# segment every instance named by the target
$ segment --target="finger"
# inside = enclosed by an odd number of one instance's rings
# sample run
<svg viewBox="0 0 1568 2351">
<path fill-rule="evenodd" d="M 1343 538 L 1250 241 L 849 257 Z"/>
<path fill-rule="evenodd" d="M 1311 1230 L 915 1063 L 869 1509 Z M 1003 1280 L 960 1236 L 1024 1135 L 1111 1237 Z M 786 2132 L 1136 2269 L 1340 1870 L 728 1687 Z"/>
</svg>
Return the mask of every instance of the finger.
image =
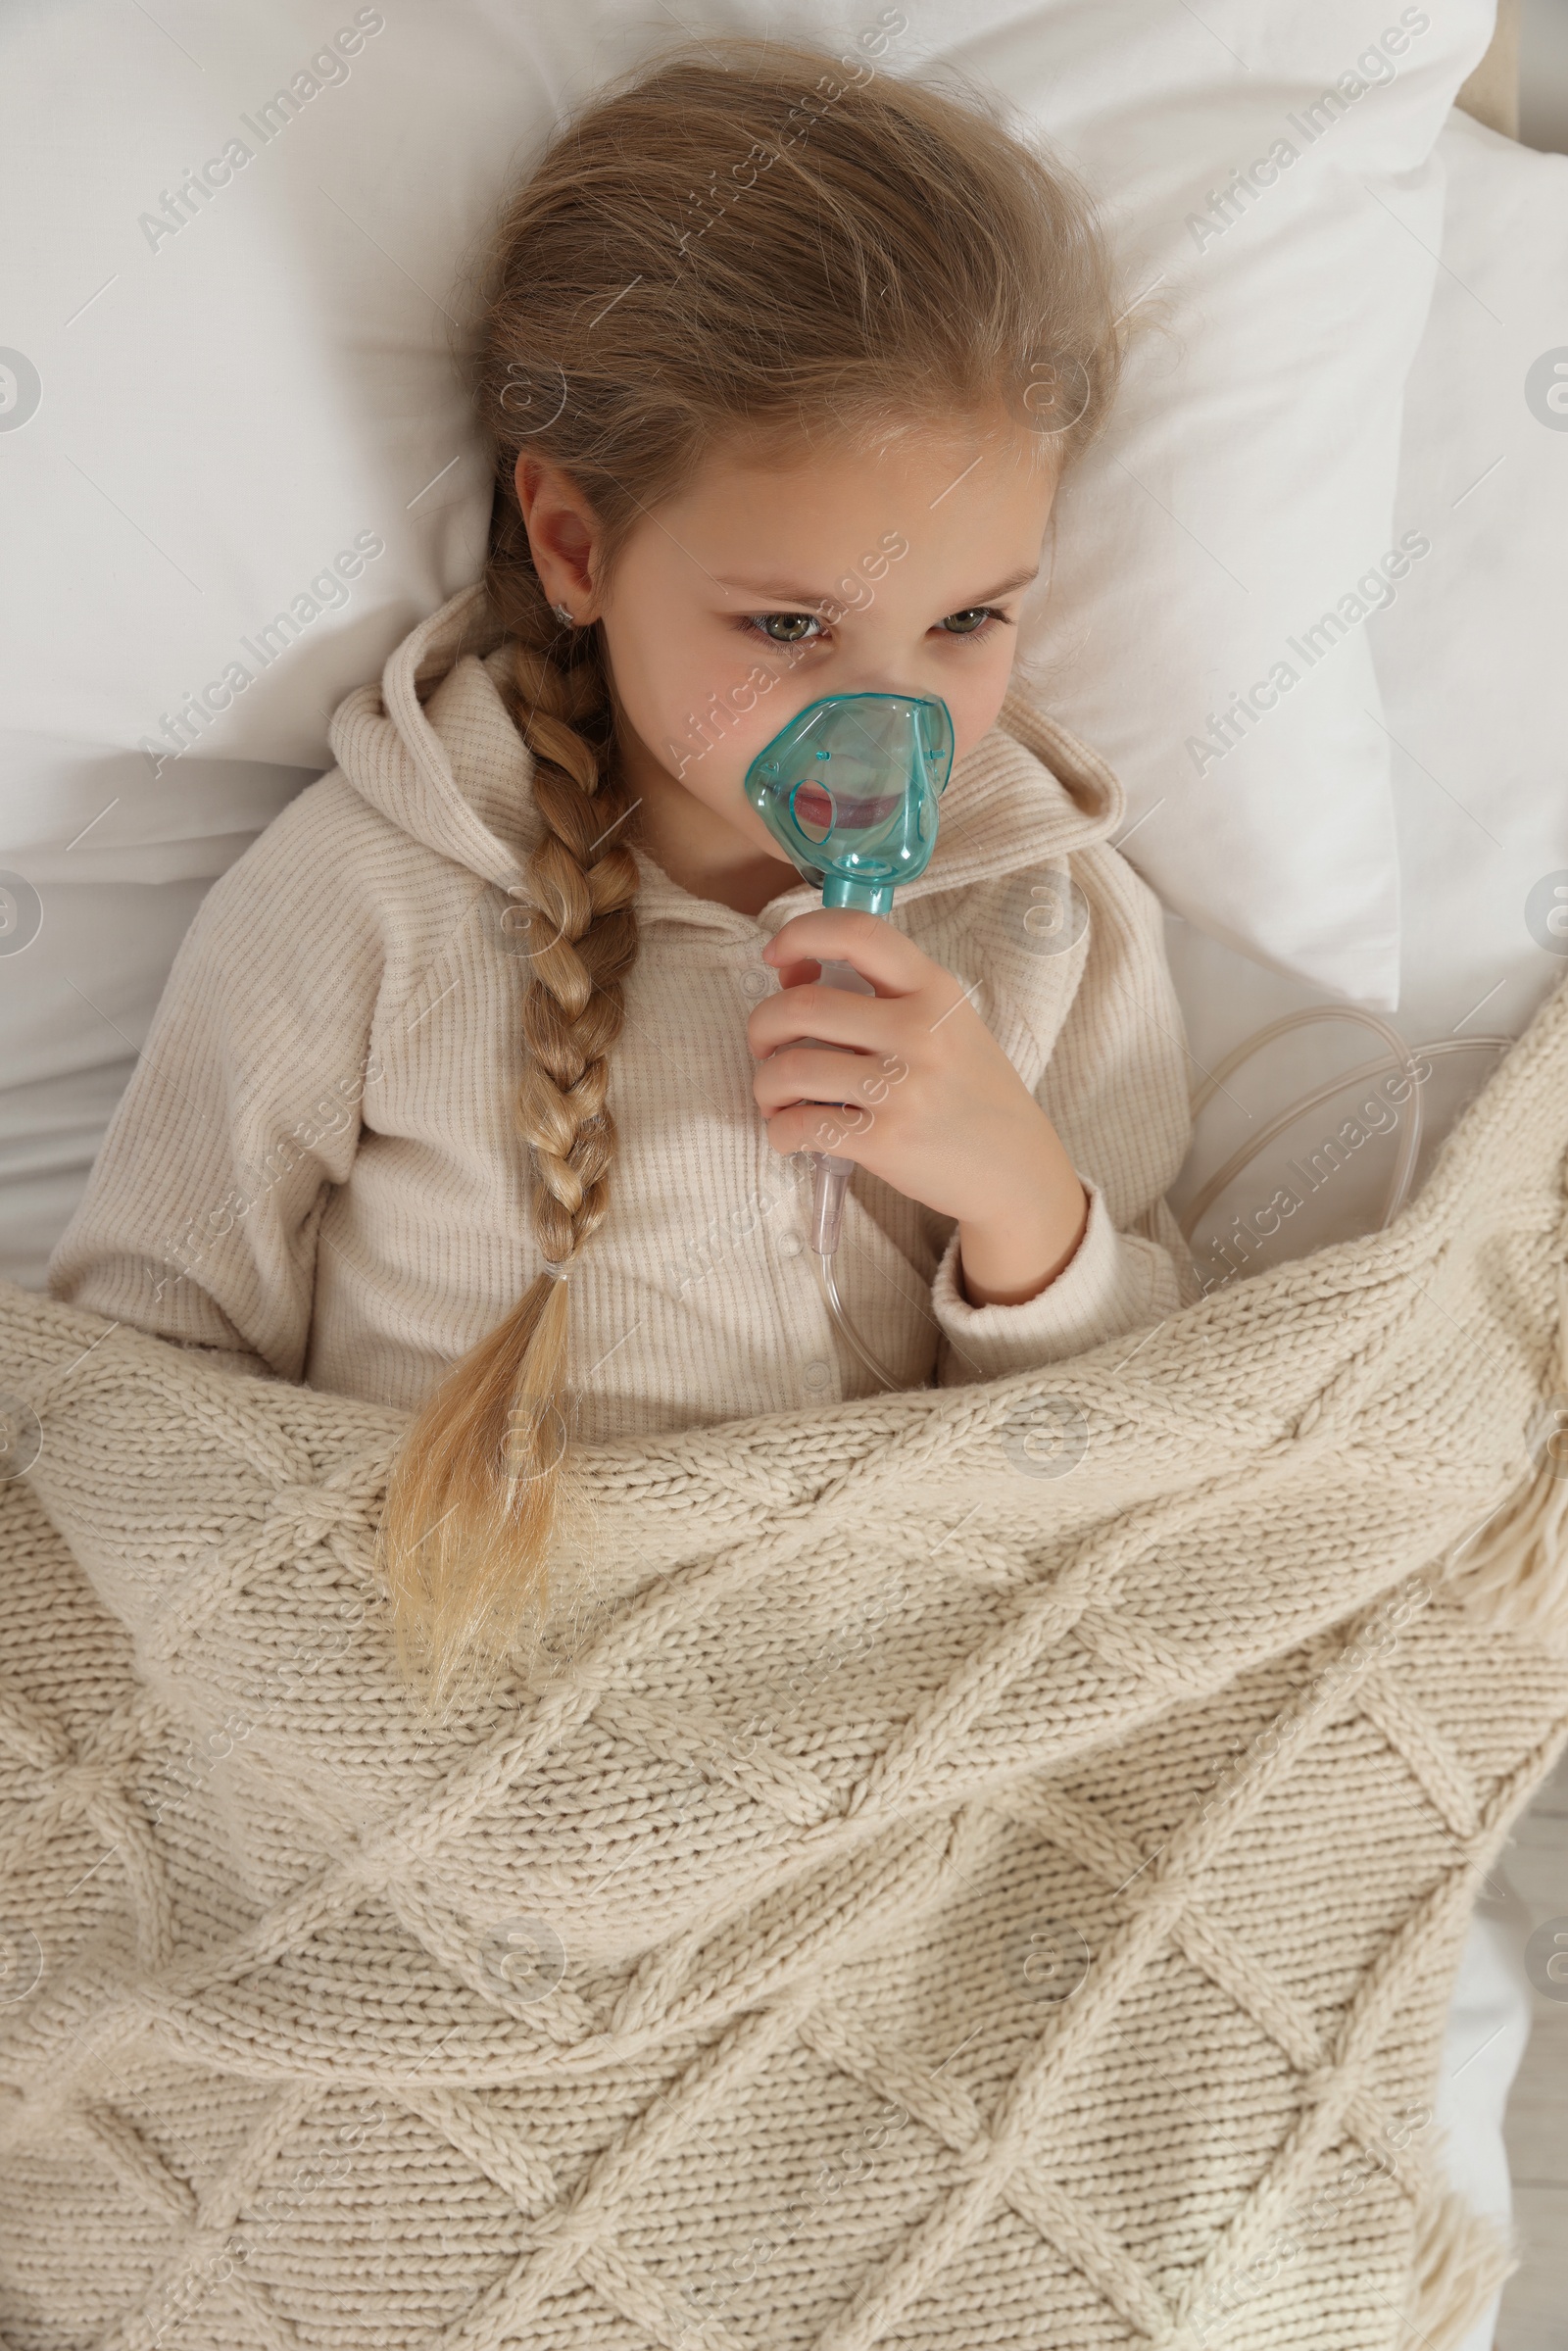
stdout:
<svg viewBox="0 0 1568 2351">
<path fill-rule="evenodd" d="M 779 965 L 777 971 L 780 988 L 786 989 L 814 982 L 819 979 L 821 970 L 820 962 L 814 959 L 803 959 Z"/>
<path fill-rule="evenodd" d="M 754 1075 L 753 1095 L 765 1114 L 797 1102 L 842 1104 L 867 1108 L 887 1098 L 891 1080 L 885 1063 L 893 1057 L 794 1048 L 761 1061 Z"/>
<path fill-rule="evenodd" d="M 913 942 L 880 917 L 855 909 L 820 907 L 797 916 L 783 925 L 762 953 L 763 962 L 778 965 L 803 958 L 847 961 L 883 994 L 908 994 L 927 984 L 941 970 Z"/>
<path fill-rule="evenodd" d="M 758 1057 L 803 1039 L 868 1053 L 887 1053 L 907 1030 L 908 1020 L 899 1000 L 868 997 L 808 982 L 764 998 L 748 1018 L 747 1033 L 750 1049 Z"/>
<path fill-rule="evenodd" d="M 781 1109 L 766 1117 L 765 1132 L 770 1149 L 785 1156 L 801 1151 L 833 1153 L 859 1163 L 873 1129 L 872 1115 L 814 1102 L 801 1102 Z"/>
</svg>

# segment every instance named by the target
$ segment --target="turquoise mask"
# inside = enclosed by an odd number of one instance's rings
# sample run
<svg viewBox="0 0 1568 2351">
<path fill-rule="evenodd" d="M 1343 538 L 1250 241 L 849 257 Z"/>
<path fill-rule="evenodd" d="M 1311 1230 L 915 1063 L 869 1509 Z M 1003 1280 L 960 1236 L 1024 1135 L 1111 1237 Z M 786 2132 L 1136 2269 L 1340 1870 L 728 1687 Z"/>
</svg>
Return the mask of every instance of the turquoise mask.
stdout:
<svg viewBox="0 0 1568 2351">
<path fill-rule="evenodd" d="M 924 872 L 937 843 L 939 798 L 948 782 L 954 752 L 954 726 L 945 701 L 890 693 L 830 694 L 802 710 L 765 745 L 749 766 L 742 789 L 793 863 L 809 879 L 823 881 L 822 904 L 886 914 L 896 886 Z"/>
</svg>

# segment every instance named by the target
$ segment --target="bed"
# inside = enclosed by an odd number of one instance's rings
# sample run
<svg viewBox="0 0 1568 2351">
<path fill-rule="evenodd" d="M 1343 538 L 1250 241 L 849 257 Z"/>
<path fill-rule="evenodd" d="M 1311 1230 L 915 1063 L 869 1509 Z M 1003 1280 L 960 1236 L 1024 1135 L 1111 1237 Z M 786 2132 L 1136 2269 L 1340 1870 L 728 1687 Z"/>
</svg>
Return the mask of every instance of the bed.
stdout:
<svg viewBox="0 0 1568 2351">
<path fill-rule="evenodd" d="M 1099 186 L 1115 218 L 1132 292 L 1174 297 L 1179 334 L 1143 339 L 1124 416 L 1061 508 L 1050 578 L 1020 651 L 1022 673 L 1060 718 L 1102 749 L 1130 787 L 1125 852 L 1161 896 L 1193 1060 L 1196 1144 L 1172 1196 L 1207 1279 L 1221 1285 L 1386 1222 L 1568 957 L 1568 808 L 1560 789 L 1560 613 L 1551 567 L 1568 522 L 1568 353 L 1551 300 L 1568 261 L 1567 164 L 1507 137 L 1507 30 L 1476 0 L 1435 22 L 1423 9 L 1281 7 L 1260 34 L 1246 8 L 1043 3 L 979 9 L 954 44 L 937 10 L 715 9 L 703 21 L 834 33 L 862 69 L 937 56 L 1016 103 Z M 326 761 L 325 715 L 419 616 L 476 571 L 487 503 L 450 361 L 466 263 L 500 180 L 572 96 L 674 28 L 614 6 L 552 12 L 526 26 L 482 4 L 432 5 L 344 12 L 329 40 L 301 5 L 220 24 L 200 7 L 19 19 L 7 171 L 27 177 L 29 278 L 0 368 L 0 422 L 10 516 L 11 781 L 0 822 L 0 995 L 9 1039 L 0 1136 L 0 1272 L 38 1290 L 203 891 Z M 1518 1935 L 1494 1901 L 1477 1914 L 1450 2015 L 1441 2110 L 1451 2175 L 1480 2209 L 1508 2214 L 1500 2116 L 1529 2026 Z M 69 79 L 77 109 L 72 149 L 43 172 L 36 128 Z M 1408 1110 L 1380 1090 L 1401 1048 L 1433 1049 Z M 1302 292 L 1293 317 L 1268 304 L 1283 252 Z M 1298 151 L 1271 181 L 1252 168 L 1282 136 Z M 1299 692 L 1258 693 L 1282 658 Z M 1309 366 L 1322 402 L 1292 400 Z M 462 105 L 464 153 L 443 145 Z M 1490 2314 L 1462 2349 L 1488 2351 Z"/>
<path fill-rule="evenodd" d="M 1536 911 L 1568 870 L 1568 811 L 1558 785 L 1562 734 L 1547 633 L 1561 602 L 1545 566 L 1565 518 L 1561 445 L 1530 400 L 1526 378 L 1556 331 L 1541 294 L 1563 265 L 1563 200 L 1568 161 L 1519 147 L 1496 130 L 1455 112 L 1438 143 L 1448 176 L 1441 273 L 1426 335 L 1408 384 L 1398 497 L 1399 519 L 1438 519 L 1449 534 L 1448 563 L 1428 606 L 1407 598 L 1374 620 L 1374 648 L 1396 758 L 1404 916 L 1397 1030 L 1406 1042 L 1475 1043 L 1434 1065 L 1414 1179 L 1496 1059 L 1482 1036 L 1514 1037 L 1550 982 L 1556 936 Z M 1534 1921 L 1501 1878 L 1478 1911 L 1450 2015 L 1442 2107 L 1455 2175 L 1479 2206 L 1506 2217 L 1511 2202 L 1501 2129 L 1507 2094 L 1528 2043 L 1531 2002 L 1521 1955 Z M 1325 1097 L 1206 1203 L 1192 1231 L 1217 1251 L 1273 1193 L 1270 1168 L 1303 1167 L 1301 1226 L 1215 1259 L 1219 1272 L 1380 1222 L 1396 1176 L 1396 1137 L 1387 1130 L 1360 1166 L 1354 1149 L 1327 1173 L 1322 1148 L 1377 1085 Z M 1248 1132 L 1377 1052 L 1366 1032 L 1324 1025 L 1290 1031 L 1231 1076 L 1199 1120 L 1197 1144 L 1175 1193 L 1187 1215 Z M 1212 1072 L 1265 1021 L 1305 1011 L 1320 996 L 1256 968 L 1176 920 L 1167 939 L 1196 1059 Z M 1468 2337 L 1464 2351 L 1491 2351 L 1495 2310 Z"/>
</svg>

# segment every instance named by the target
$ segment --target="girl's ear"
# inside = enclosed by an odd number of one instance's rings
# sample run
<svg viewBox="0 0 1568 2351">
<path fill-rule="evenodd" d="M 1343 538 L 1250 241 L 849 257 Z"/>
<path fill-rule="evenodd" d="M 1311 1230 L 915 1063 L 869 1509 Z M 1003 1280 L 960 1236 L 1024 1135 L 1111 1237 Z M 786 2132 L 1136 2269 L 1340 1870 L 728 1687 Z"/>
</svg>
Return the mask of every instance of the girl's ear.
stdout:
<svg viewBox="0 0 1568 2351">
<path fill-rule="evenodd" d="M 597 524 L 593 512 L 567 473 L 554 462 L 524 450 L 516 460 L 514 480 L 538 577 L 549 602 L 567 605 L 581 624 L 595 615 L 583 608 L 592 602 Z"/>
</svg>

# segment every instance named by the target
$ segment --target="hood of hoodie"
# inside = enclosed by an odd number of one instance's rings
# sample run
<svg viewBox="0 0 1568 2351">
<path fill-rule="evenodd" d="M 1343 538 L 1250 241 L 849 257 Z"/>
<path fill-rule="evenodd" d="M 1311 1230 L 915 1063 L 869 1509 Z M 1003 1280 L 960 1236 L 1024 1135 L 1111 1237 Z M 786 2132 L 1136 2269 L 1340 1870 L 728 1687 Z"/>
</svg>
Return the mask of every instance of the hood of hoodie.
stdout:
<svg viewBox="0 0 1568 2351">
<path fill-rule="evenodd" d="M 364 798 L 410 838 L 504 890 L 521 885 L 540 821 L 532 800 L 532 758 L 508 714 L 497 683 L 509 654 L 504 645 L 482 660 L 470 653 L 458 658 L 422 705 L 415 681 L 457 643 L 477 611 L 481 588 L 477 583 L 457 593 L 407 635 L 389 656 L 380 678 L 350 693 L 333 715 L 328 739 L 338 766 Z M 1108 838 L 1123 822 L 1126 799 L 1118 779 L 1099 756 L 1034 708 L 1014 688 L 1004 701 L 997 724 L 956 764 L 942 800 L 937 849 L 925 873 L 900 890 L 895 905 L 991 880 Z M 755 920 L 681 889 L 640 850 L 639 919 L 773 930 L 818 902 L 818 888 L 806 880 L 773 900 Z"/>
</svg>

